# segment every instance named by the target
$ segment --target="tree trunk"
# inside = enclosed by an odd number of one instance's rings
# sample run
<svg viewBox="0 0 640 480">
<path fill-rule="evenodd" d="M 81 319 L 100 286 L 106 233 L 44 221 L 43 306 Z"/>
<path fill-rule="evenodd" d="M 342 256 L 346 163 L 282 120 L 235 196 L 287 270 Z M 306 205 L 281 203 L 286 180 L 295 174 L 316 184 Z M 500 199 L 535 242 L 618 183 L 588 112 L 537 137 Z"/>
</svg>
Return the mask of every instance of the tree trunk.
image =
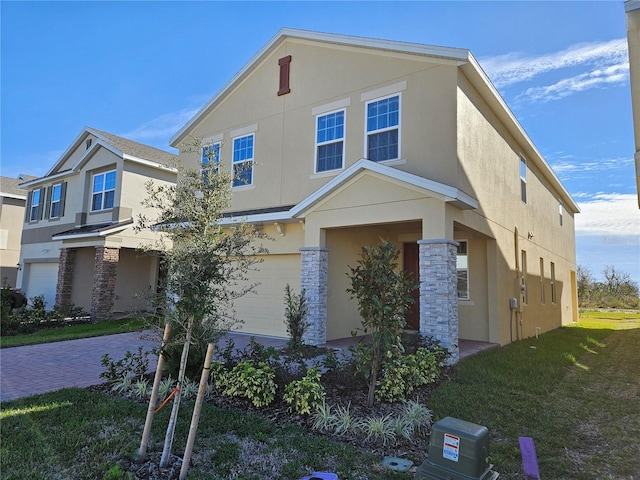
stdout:
<svg viewBox="0 0 640 480">
<path fill-rule="evenodd" d="M 182 394 L 181 390 L 174 396 L 174 400 L 171 414 L 166 432 L 165 439 L 160 465 L 161 468 L 166 468 L 169 464 L 173 439 L 174 439 L 175 430 Z M 183 348 L 178 376 L 177 386 L 182 389 L 184 382 L 185 372 L 187 364 L 188 356 L 192 333 L 193 325 L 193 316 L 189 320 L 187 329 L 185 342 Z"/>
</svg>

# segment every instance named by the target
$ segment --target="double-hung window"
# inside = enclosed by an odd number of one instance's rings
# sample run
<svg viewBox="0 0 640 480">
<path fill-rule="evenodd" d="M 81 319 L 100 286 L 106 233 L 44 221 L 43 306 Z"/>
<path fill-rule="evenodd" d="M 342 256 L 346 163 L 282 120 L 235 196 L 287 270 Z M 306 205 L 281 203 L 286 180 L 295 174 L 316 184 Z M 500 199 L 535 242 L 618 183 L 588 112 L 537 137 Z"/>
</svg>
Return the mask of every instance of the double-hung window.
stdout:
<svg viewBox="0 0 640 480">
<path fill-rule="evenodd" d="M 400 154 L 399 144 L 400 114 L 400 95 L 395 95 L 390 97 L 370 102 L 366 105 L 367 116 L 366 121 L 367 143 L 367 150 L 366 155 L 369 160 L 377 162 L 398 159 Z"/>
<path fill-rule="evenodd" d="M 520 176 L 521 196 L 521 200 L 523 203 L 527 203 L 527 164 L 526 160 L 524 156 L 520 156 Z"/>
<path fill-rule="evenodd" d="M 49 218 L 58 218 L 61 214 L 61 204 L 62 184 L 57 184 L 52 186 L 51 193 L 51 202 L 49 214 Z"/>
<path fill-rule="evenodd" d="M 97 211 L 114 208 L 116 176 L 116 170 L 106 172 L 94 175 L 92 185 L 92 204 L 91 211 Z"/>
<path fill-rule="evenodd" d="M 457 277 L 457 295 L 459 300 L 469 300 L 469 286 L 468 263 L 468 241 L 460 240 L 457 249 L 456 263 Z"/>
<path fill-rule="evenodd" d="M 254 134 L 244 136 L 233 139 L 233 187 L 237 187 L 251 185 L 253 184 L 254 141 Z"/>
<path fill-rule="evenodd" d="M 316 173 L 343 168 L 345 125 L 345 109 L 339 111 L 317 116 L 316 126 Z"/>
<path fill-rule="evenodd" d="M 36 221 L 40 219 L 40 211 L 42 199 L 41 196 L 41 190 L 37 189 L 32 192 L 31 204 L 30 208 L 29 221 Z"/>
<path fill-rule="evenodd" d="M 211 165 L 215 172 L 219 172 L 220 162 L 220 154 L 221 142 L 216 142 L 211 144 L 205 145 L 202 148 L 201 164 L 202 170 L 202 174 L 204 175 L 204 179 L 208 184 L 208 170 L 204 167 Z"/>
</svg>

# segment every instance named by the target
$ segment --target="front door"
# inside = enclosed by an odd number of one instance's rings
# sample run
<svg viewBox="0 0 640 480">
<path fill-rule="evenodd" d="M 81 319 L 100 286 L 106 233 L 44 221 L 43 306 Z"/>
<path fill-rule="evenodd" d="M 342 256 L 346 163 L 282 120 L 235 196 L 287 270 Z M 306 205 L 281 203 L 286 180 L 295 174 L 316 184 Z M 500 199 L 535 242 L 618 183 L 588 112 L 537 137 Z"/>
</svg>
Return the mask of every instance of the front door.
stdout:
<svg viewBox="0 0 640 480">
<path fill-rule="evenodd" d="M 408 276 L 413 279 L 416 283 L 419 283 L 419 247 L 417 243 L 403 243 L 403 251 L 404 269 Z M 410 306 L 405 315 L 408 329 L 419 330 L 420 326 L 420 293 L 419 288 L 412 290 L 411 294 L 414 301 Z"/>
</svg>

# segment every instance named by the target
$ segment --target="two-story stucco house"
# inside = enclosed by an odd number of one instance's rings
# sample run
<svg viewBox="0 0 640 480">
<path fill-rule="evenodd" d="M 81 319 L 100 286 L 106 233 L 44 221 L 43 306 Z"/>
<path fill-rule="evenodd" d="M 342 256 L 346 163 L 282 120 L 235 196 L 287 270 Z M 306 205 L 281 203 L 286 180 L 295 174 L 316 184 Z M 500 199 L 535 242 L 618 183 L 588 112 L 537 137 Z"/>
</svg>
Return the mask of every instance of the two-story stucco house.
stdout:
<svg viewBox="0 0 640 480">
<path fill-rule="evenodd" d="M 0 176 L 0 281 L 11 287 L 16 287 L 17 273 L 21 267 L 19 263 L 20 257 L 20 246 L 27 192 L 18 186 L 23 182 L 35 179 L 37 177 L 21 174 L 16 178 Z"/>
<path fill-rule="evenodd" d="M 261 225 L 274 240 L 253 280 L 261 282 L 257 294 L 244 297 L 236 306 L 246 332 L 285 336 L 283 295 L 286 283 L 306 290 L 311 326 L 305 341 L 315 344 L 348 336 L 361 325 L 356 302 L 347 295 L 349 265 L 356 266 L 362 246 L 388 239 L 401 247 L 402 267 L 421 281 L 416 305 L 408 315 L 407 326 L 438 338 L 456 355 L 459 338 L 502 344 L 567 324 L 577 318 L 576 267 L 574 220 L 578 207 L 468 50 L 287 29 L 280 30 L 170 141 L 175 148 L 194 138 L 203 139 L 204 153 L 181 153 L 180 162 L 195 169 L 200 161 L 212 157 L 233 174 L 231 216 Z"/>
<path fill-rule="evenodd" d="M 634 156 L 635 164 L 636 182 L 638 197 L 638 204 L 640 207 L 640 0 L 627 0 L 625 3 L 629 64 L 632 105 L 634 128 L 634 135 L 635 151 Z"/>
<path fill-rule="evenodd" d="M 134 233 L 135 216 L 141 212 L 141 202 L 146 197 L 145 183 L 150 180 L 157 184 L 175 184 L 178 170 L 171 166 L 173 157 L 170 153 L 92 128 L 85 128 L 46 175 L 38 179 L 20 184 L 28 193 L 21 245 L 20 270 L 17 281 L 28 298 L 43 294 L 49 308 L 73 305 L 81 307 L 97 320 L 108 318 L 115 312 L 127 312 L 146 309 L 148 301 L 145 294 L 156 289 L 159 271 L 158 257 L 140 254 L 138 248 L 153 241 L 155 233 L 151 232 Z"/>
</svg>

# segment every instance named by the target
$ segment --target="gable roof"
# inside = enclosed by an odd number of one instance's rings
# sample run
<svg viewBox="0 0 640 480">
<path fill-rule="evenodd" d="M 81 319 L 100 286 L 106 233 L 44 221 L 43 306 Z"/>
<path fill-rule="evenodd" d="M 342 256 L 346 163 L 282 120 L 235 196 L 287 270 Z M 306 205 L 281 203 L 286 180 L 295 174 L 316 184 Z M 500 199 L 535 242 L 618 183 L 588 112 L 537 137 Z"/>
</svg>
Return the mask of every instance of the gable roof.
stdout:
<svg viewBox="0 0 640 480">
<path fill-rule="evenodd" d="M 124 159 L 152 167 L 171 171 L 177 174 L 177 169 L 172 166 L 175 157 L 172 153 L 149 146 L 106 132 L 90 127 L 85 127 L 45 176 L 28 180 L 20 184 L 24 187 L 29 187 L 58 178 L 77 173 L 99 147 L 103 147 Z M 73 152 L 79 148 L 89 134 L 94 135 L 96 139 L 75 164 L 69 169 L 59 170 Z"/>
<path fill-rule="evenodd" d="M 170 140 L 170 146 L 177 147 L 189 130 L 206 117 L 241 82 L 250 75 L 265 58 L 283 42 L 290 38 L 312 41 L 328 44 L 361 48 L 376 51 L 406 54 L 454 63 L 479 93 L 523 149 L 522 153 L 537 166 L 553 187 L 558 191 L 566 208 L 576 213 L 580 211 L 577 205 L 525 131 L 470 51 L 465 49 L 429 45 L 326 33 L 287 28 L 283 28 L 268 41 L 230 81 L 203 106 Z"/>
<path fill-rule="evenodd" d="M 0 195 L 6 197 L 13 198 L 21 200 L 22 199 L 26 200 L 27 191 L 23 189 L 18 186 L 25 181 L 20 178 L 15 178 L 0 176 Z M 37 177 L 31 177 L 34 179 Z"/>
<path fill-rule="evenodd" d="M 316 206 L 359 174 L 366 172 L 376 173 L 391 180 L 397 180 L 407 185 L 441 196 L 446 203 L 450 203 L 462 209 L 476 209 L 479 205 L 477 200 L 456 188 L 419 176 L 402 171 L 395 168 L 365 159 L 360 159 L 348 168 L 294 206 L 250 211 L 228 212 L 220 224 L 231 224 L 243 221 L 254 223 L 278 221 L 289 221 L 303 218 Z"/>
</svg>

